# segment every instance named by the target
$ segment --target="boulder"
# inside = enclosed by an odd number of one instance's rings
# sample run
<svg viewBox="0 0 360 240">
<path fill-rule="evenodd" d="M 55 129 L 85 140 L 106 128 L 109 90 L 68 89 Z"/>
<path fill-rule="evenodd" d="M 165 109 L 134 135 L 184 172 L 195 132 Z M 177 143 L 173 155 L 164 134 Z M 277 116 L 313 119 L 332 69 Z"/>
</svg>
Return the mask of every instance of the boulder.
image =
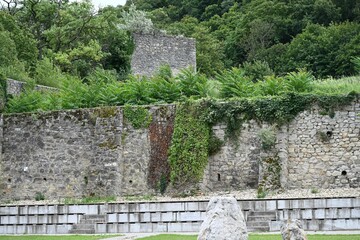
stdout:
<svg viewBox="0 0 360 240">
<path fill-rule="evenodd" d="M 247 240 L 248 238 L 247 230 L 245 220 L 240 207 L 235 198 L 229 197 L 212 197 L 208 205 L 205 219 L 201 226 L 200 232 L 197 240 Z"/>
<path fill-rule="evenodd" d="M 281 230 L 282 238 L 284 240 L 307 240 L 307 237 L 305 232 L 302 228 L 302 225 L 300 221 L 295 219 L 293 220 L 289 219 L 289 220 L 284 221 L 281 226 Z"/>
</svg>

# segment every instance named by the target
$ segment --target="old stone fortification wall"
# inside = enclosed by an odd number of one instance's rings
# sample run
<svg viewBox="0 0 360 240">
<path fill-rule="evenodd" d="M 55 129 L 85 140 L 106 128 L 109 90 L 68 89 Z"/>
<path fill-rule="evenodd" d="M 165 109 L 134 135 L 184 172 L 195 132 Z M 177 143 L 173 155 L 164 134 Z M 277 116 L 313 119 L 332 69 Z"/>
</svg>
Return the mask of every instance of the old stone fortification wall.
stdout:
<svg viewBox="0 0 360 240">
<path fill-rule="evenodd" d="M 170 36 L 159 34 L 154 35 L 152 34 L 138 34 L 134 33 L 133 37 L 135 45 L 135 49 L 132 58 L 131 65 L 132 73 L 136 75 L 143 75 L 150 76 L 154 74 L 161 66 L 166 64 L 170 66 L 174 74 L 178 74 L 180 70 L 191 66 L 196 68 L 196 44 L 194 39 L 182 37 Z"/>
<path fill-rule="evenodd" d="M 19 81 L 11 79 L 7 79 L 7 90 L 6 88 L 7 94 L 14 95 L 19 95 L 22 91 L 23 93 L 26 83 L 26 82 Z M 49 86 L 36 85 L 35 88 L 36 90 L 41 91 L 57 91 L 57 89 L 56 88 L 48 87 Z"/>
<path fill-rule="evenodd" d="M 0 118 L 1 159 L 0 164 L 0 192 L 1 200 L 12 199 L 33 199 L 36 192 L 42 192 L 47 198 L 78 197 L 96 195 L 129 195 L 154 193 L 154 184 L 151 180 L 152 174 L 162 166 L 156 164 L 166 158 L 168 143 L 172 132 L 175 109 L 173 105 L 147 107 L 153 118 L 149 128 L 135 129 L 124 117 L 123 108 L 119 107 L 88 109 L 42 113 L 6 115 Z M 339 188 L 346 187 L 359 188 L 360 178 L 360 101 L 356 100 L 353 104 L 335 112 L 334 118 L 321 114 L 316 106 L 298 115 L 291 123 L 276 130 L 277 137 L 275 147 L 270 153 L 262 149 L 258 134 L 261 129 L 269 126 L 252 121 L 243 124 L 238 140 L 226 141 L 219 152 L 210 158 L 200 187 L 205 191 L 256 188 L 266 176 L 262 162 L 263 158 L 275 154 L 280 160 L 281 169 L 279 173 L 281 186 L 287 188 Z M 214 126 L 214 132 L 219 138 L 224 139 L 225 125 Z"/>
</svg>

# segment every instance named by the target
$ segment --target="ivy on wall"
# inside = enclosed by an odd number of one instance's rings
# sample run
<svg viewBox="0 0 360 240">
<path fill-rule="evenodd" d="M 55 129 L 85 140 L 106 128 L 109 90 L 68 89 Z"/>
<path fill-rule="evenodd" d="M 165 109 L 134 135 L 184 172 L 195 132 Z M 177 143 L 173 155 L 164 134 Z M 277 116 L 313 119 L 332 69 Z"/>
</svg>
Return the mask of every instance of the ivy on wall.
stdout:
<svg viewBox="0 0 360 240">
<path fill-rule="evenodd" d="M 351 104 L 359 95 L 353 92 L 348 95 L 325 96 L 309 94 L 300 94 L 290 93 L 282 96 L 251 99 L 252 98 L 234 99 L 227 102 L 223 102 L 212 100 L 190 101 L 178 104 L 176 112 L 174 132 L 170 149 L 169 158 L 171 173 L 171 181 L 176 187 L 182 184 L 198 182 L 201 178 L 207 164 L 208 156 L 219 151 L 223 142 L 215 137 L 212 131 L 212 127 L 219 123 L 226 123 L 227 127 L 225 137 L 231 139 L 236 139 L 240 132 L 241 126 L 245 121 L 253 119 L 259 122 L 266 122 L 276 126 L 280 126 L 289 122 L 295 118 L 298 114 L 308 109 L 315 104 L 319 106 L 321 110 L 327 113 L 332 117 L 332 113 L 343 106 Z M 272 158 L 264 159 L 264 163 L 267 167 L 268 176 L 271 177 L 271 186 L 279 185 L 280 164 L 275 153 Z M 274 145 L 273 141 L 274 136 L 266 136 L 272 139 L 266 139 L 265 146 L 266 150 L 271 150 Z"/>
<path fill-rule="evenodd" d="M 6 107 L 5 106 L 7 99 L 7 83 L 5 75 L 4 77 L 0 72 L 0 113 L 4 111 L 2 110 Z"/>
<path fill-rule="evenodd" d="M 203 108 L 204 106 L 199 102 L 189 102 L 182 103 L 177 105 L 174 130 L 172 141 L 169 153 L 169 160 L 171 171 L 171 181 L 174 186 L 184 186 L 189 183 L 197 183 L 202 177 L 205 166 L 206 167 L 208 159 L 208 146 L 210 133 L 210 129 L 206 122 L 202 121 Z"/>
<path fill-rule="evenodd" d="M 130 122 L 134 128 L 135 129 L 146 128 L 150 127 L 149 126 L 152 121 L 152 116 L 149 112 L 145 107 L 137 106 L 136 107 L 128 105 L 125 105 L 123 111 L 124 118 Z"/>
</svg>

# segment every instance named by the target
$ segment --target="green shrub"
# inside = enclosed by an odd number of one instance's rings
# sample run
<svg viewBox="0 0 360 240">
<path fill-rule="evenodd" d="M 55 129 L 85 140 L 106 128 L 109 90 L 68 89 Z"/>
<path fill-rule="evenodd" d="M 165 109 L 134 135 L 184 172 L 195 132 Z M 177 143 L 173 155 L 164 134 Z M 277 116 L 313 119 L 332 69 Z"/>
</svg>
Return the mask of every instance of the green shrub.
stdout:
<svg viewBox="0 0 360 240">
<path fill-rule="evenodd" d="M 264 128 L 259 131 L 258 136 L 259 137 L 261 141 L 261 145 L 263 150 L 269 150 L 275 146 L 276 140 L 276 134 L 274 130 L 274 127 L 270 127 L 268 128 Z"/>
<path fill-rule="evenodd" d="M 58 88 L 60 88 L 64 79 L 66 78 L 61 72 L 61 70 L 53 64 L 53 63 L 50 59 L 45 57 L 45 58 L 39 61 L 38 62 L 35 69 L 34 78 L 37 84 L 42 85 Z"/>
<path fill-rule="evenodd" d="M 44 194 L 40 192 L 36 192 L 35 196 L 35 200 L 37 201 L 41 201 L 46 199 L 45 198 Z"/>
<path fill-rule="evenodd" d="M 250 78 L 253 82 L 262 81 L 266 76 L 270 76 L 275 74 L 274 73 L 267 62 L 261 61 L 255 61 L 253 62 L 244 62 L 242 66 L 242 68 L 245 72 L 245 76 Z"/>
<path fill-rule="evenodd" d="M 245 77 L 245 71 L 237 68 L 233 68 L 230 70 L 226 70 L 217 74 L 214 78 L 221 83 L 220 95 L 222 98 L 243 97 L 249 97 L 254 96 L 255 89 L 254 84 L 249 77 Z"/>
<path fill-rule="evenodd" d="M 266 96 L 275 96 L 283 94 L 286 90 L 286 87 L 284 83 L 284 78 L 280 77 L 277 77 L 273 75 L 269 76 L 265 76 L 263 81 L 259 82 L 258 81 L 257 87 L 260 88 L 261 95 Z"/>
<path fill-rule="evenodd" d="M 303 69 L 301 69 L 296 72 L 292 72 L 288 73 L 285 77 L 285 84 L 288 91 L 290 91 L 300 93 L 305 92 L 309 92 L 313 89 L 313 85 L 314 77 L 309 73 Z"/>
</svg>

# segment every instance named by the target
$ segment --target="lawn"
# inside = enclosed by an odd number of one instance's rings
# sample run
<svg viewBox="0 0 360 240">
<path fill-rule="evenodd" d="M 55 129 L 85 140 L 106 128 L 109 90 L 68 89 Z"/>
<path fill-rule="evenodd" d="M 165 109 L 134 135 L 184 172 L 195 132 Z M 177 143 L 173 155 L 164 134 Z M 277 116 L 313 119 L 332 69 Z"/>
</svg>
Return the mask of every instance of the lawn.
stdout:
<svg viewBox="0 0 360 240">
<path fill-rule="evenodd" d="M 360 239 L 360 235 L 308 235 L 308 240 L 358 240 Z M 163 235 L 159 235 L 150 237 L 141 238 L 141 240 L 196 240 L 197 238 L 196 236 L 184 235 L 175 235 L 161 234 Z M 270 235 L 266 234 L 262 235 L 258 234 L 250 234 L 249 240 L 280 240 L 282 239 L 280 235 Z"/>
<path fill-rule="evenodd" d="M 97 240 L 118 236 L 120 235 L 56 235 L 58 236 L 50 235 L 35 235 L 31 236 L 23 235 L 19 235 L 15 236 L 0 236 L 0 240 Z"/>
</svg>

